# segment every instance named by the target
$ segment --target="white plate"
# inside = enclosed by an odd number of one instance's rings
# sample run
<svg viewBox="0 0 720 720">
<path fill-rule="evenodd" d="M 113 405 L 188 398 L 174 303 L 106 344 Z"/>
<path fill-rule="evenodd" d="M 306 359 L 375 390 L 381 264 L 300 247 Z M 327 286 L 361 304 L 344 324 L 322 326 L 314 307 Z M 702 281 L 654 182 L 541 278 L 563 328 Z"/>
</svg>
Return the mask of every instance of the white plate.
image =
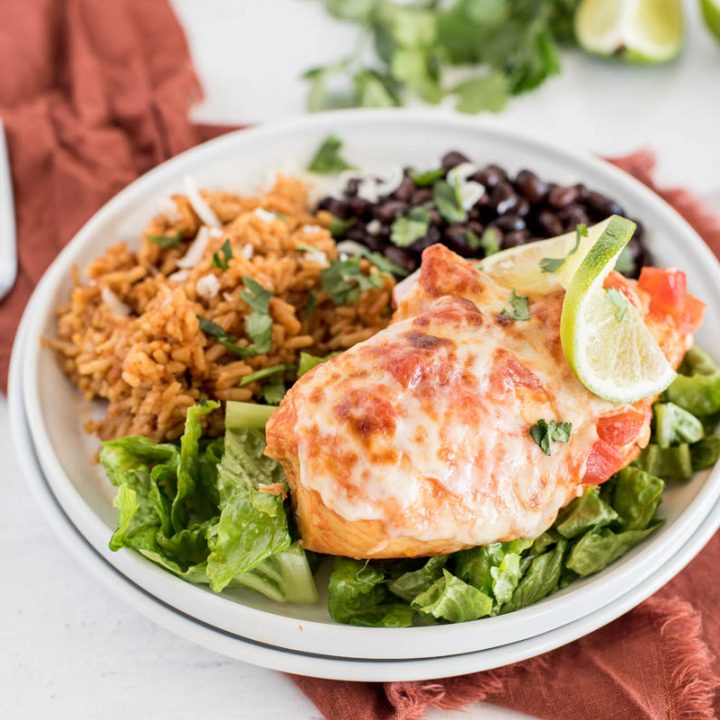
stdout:
<svg viewBox="0 0 720 720">
<path fill-rule="evenodd" d="M 200 622 L 176 610 L 140 587 L 114 567 L 79 533 L 58 503 L 42 473 L 30 435 L 22 403 L 20 363 L 27 334 L 22 328 L 18 334 L 10 376 L 9 403 L 14 444 L 20 457 L 24 458 L 23 468 L 26 479 L 47 520 L 68 548 L 92 574 L 116 596 L 152 621 L 188 640 L 235 659 L 280 671 L 331 679 L 358 681 L 416 681 L 488 670 L 547 652 L 587 634 L 613 620 L 649 596 L 682 569 L 707 543 L 720 525 L 720 500 L 693 535 L 661 569 L 642 583 L 593 614 L 557 629 L 529 639 L 500 647 L 467 654 L 417 660 L 382 661 L 320 656 L 266 646 Z"/>
<path fill-rule="evenodd" d="M 88 462 L 95 448 L 80 426 L 88 408 L 60 370 L 53 353 L 36 342 L 28 342 L 23 365 L 24 400 L 32 435 L 44 472 L 60 504 L 82 534 L 121 572 L 145 589 L 182 612 L 218 628 L 270 645 L 318 654 L 381 659 L 416 658 L 465 653 L 500 646 L 542 634 L 590 614 L 649 577 L 675 554 L 706 516 L 720 494 L 720 469 L 668 490 L 662 511 L 667 521 L 661 530 L 605 571 L 574 584 L 542 602 L 509 615 L 464 624 L 401 629 L 360 628 L 333 624 L 323 606 L 287 606 L 241 591 L 216 596 L 204 588 L 186 584 L 132 552 L 109 553 L 106 542 L 115 524 L 111 489 L 99 470 Z M 157 198 L 181 189 L 183 176 L 191 172 L 203 186 L 251 188 L 266 179 L 268 167 L 277 167 L 289 159 L 302 166 L 327 134 L 334 131 L 346 141 L 345 156 L 364 168 L 380 170 L 392 164 L 411 163 L 421 168 L 434 166 L 444 150 L 457 147 L 479 162 L 496 161 L 514 171 L 526 165 L 545 177 L 563 183 L 582 181 L 620 201 L 630 214 L 643 220 L 653 252 L 661 264 L 686 269 L 691 289 L 710 305 L 701 340 L 713 354 L 720 357 L 720 337 L 708 331 L 720 322 L 720 272 L 716 260 L 690 227 L 665 203 L 629 176 L 594 158 L 572 153 L 502 129 L 495 123 L 416 112 L 354 111 L 307 117 L 232 134 L 195 148 L 160 166 L 125 189 L 93 217 L 55 261 L 36 290 L 28 325 L 29 338 L 53 332 L 53 308 L 67 297 L 72 265 L 83 267 L 103 249 L 121 239 L 136 243 Z"/>
</svg>

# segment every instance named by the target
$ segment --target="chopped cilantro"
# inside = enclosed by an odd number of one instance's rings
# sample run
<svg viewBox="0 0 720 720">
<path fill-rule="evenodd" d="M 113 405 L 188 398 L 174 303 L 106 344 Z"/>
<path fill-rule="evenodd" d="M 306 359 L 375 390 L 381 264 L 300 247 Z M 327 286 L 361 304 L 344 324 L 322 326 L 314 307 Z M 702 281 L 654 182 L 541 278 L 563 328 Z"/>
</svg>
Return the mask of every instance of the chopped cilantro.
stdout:
<svg viewBox="0 0 720 720">
<path fill-rule="evenodd" d="M 383 281 L 377 273 L 367 276 L 361 270 L 359 257 L 355 257 L 345 260 L 334 260 L 330 266 L 321 271 L 320 276 L 323 289 L 336 305 L 345 305 L 355 303 L 359 297 L 360 293 L 372 288 L 383 286 Z"/>
<path fill-rule="evenodd" d="M 229 239 L 226 238 L 220 249 L 220 252 L 213 253 L 212 266 L 223 270 L 227 270 L 229 261 L 233 256 Z"/>
<path fill-rule="evenodd" d="M 499 315 L 514 320 L 529 320 L 531 316 L 529 305 L 528 297 L 517 295 L 513 288 L 509 301 L 510 303 L 510 309 L 504 308 Z"/>
<path fill-rule="evenodd" d="M 426 235 L 429 228 L 430 220 L 430 214 L 428 209 L 420 206 L 412 208 L 407 215 L 399 217 L 393 222 L 391 230 L 391 242 L 398 247 L 407 247 Z"/>
<path fill-rule="evenodd" d="M 276 365 L 264 368 L 249 374 L 243 377 L 240 382 L 240 386 L 244 386 L 261 379 L 291 370 L 294 366 L 290 364 L 278 364 Z"/>
<path fill-rule="evenodd" d="M 467 218 L 467 214 L 462 205 L 461 198 L 457 188 L 450 185 L 447 181 L 442 180 L 435 183 L 433 190 L 433 201 L 437 209 L 446 221 L 450 223 L 466 222 Z"/>
<path fill-rule="evenodd" d="M 322 174 L 331 174 L 340 172 L 353 167 L 341 157 L 340 152 L 343 143 L 336 135 L 329 135 L 322 143 L 316 152 L 308 167 L 311 172 Z"/>
<path fill-rule="evenodd" d="M 383 273 L 397 275 L 402 277 L 407 276 L 409 272 L 379 253 L 365 250 L 362 250 L 359 254 L 367 259 Z"/>
<path fill-rule="evenodd" d="M 559 268 L 563 266 L 569 256 L 573 254 L 578 250 L 582 237 L 588 237 L 588 230 L 586 224 L 578 224 L 576 227 L 576 237 L 574 246 L 563 258 L 542 258 L 539 264 L 542 272 L 547 273 L 556 272 Z"/>
<path fill-rule="evenodd" d="M 340 351 L 336 352 L 333 352 L 323 357 L 313 355 L 306 352 L 301 352 L 299 361 L 297 374 L 299 378 L 317 365 L 325 362 L 333 357 L 340 354 Z"/>
<path fill-rule="evenodd" d="M 472 250 L 483 249 L 485 257 L 496 253 L 500 250 L 499 235 L 497 230 L 493 227 L 489 227 L 484 230 L 482 236 L 478 236 L 474 231 L 468 230 L 466 237 L 468 244 Z"/>
<path fill-rule="evenodd" d="M 428 187 L 433 185 L 437 181 L 445 177 L 446 173 L 445 169 L 441 167 L 433 169 L 418 173 L 410 171 L 410 176 L 414 183 L 418 187 Z"/>
<path fill-rule="evenodd" d="M 606 291 L 609 299 L 616 308 L 615 316 L 618 321 L 622 321 L 629 307 L 629 302 L 625 295 L 620 291 L 614 288 L 610 288 Z"/>
<path fill-rule="evenodd" d="M 475 114 L 484 111 L 498 112 L 503 109 L 507 101 L 509 93 L 507 77 L 501 73 L 496 72 L 466 80 L 454 88 L 453 92 L 457 98 L 456 109 L 465 113 Z"/>
<path fill-rule="evenodd" d="M 328 228 L 333 238 L 337 238 L 341 237 L 351 228 L 356 224 L 357 220 L 358 219 L 352 218 L 345 220 L 333 216 Z"/>
<path fill-rule="evenodd" d="M 146 235 L 145 239 L 150 242 L 163 248 L 169 248 L 176 247 L 180 244 L 182 237 L 182 232 L 179 230 L 171 235 Z"/>
<path fill-rule="evenodd" d="M 570 436 L 572 429 L 572 424 L 568 422 L 547 421 L 543 419 L 539 419 L 530 429 L 530 435 L 536 443 L 546 455 L 550 456 L 552 452 L 552 446 L 553 442 L 561 442 L 565 443 L 569 442 Z"/>
<path fill-rule="evenodd" d="M 253 346 L 243 347 L 236 344 L 238 338 L 224 330 L 221 326 L 197 315 L 201 331 L 206 335 L 214 339 L 229 351 L 241 357 L 247 357 L 256 355 L 257 351 Z"/>
<path fill-rule="evenodd" d="M 287 390 L 284 382 L 282 376 L 274 376 L 263 386 L 262 391 L 263 397 L 266 403 L 270 405 L 278 405 L 283 398 Z"/>
</svg>

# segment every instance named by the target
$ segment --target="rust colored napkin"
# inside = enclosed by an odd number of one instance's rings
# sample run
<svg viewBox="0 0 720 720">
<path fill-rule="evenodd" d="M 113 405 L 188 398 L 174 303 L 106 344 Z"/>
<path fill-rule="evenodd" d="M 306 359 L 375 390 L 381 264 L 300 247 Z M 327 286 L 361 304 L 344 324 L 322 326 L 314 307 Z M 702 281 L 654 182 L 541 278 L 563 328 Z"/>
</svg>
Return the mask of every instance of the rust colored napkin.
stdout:
<svg viewBox="0 0 720 720">
<path fill-rule="evenodd" d="M 7 127 L 17 211 L 20 269 L 15 289 L 0 305 L 0 382 L 4 387 L 12 338 L 27 297 L 53 257 L 97 208 L 138 175 L 172 155 L 226 129 L 197 127 L 188 120 L 189 108 L 201 95 L 181 28 L 165 0 L 34 0 L 30 7 L 19 0 L 0 0 L 0 113 Z M 703 720 L 720 716 L 718 691 L 720 670 L 714 655 L 720 651 L 720 586 L 720 539 L 718 535 L 687 569 L 647 602 L 612 624 L 568 646 L 532 660 L 485 673 L 416 683 L 347 683 L 292 677 L 329 720 L 412 720 L 422 717 L 429 707 L 458 708 L 481 699 L 551 720 Z M 720 223 L 685 191 L 659 189 L 652 183 L 653 155 L 647 151 L 612 161 L 642 180 L 677 208 L 720 256 Z"/>
</svg>

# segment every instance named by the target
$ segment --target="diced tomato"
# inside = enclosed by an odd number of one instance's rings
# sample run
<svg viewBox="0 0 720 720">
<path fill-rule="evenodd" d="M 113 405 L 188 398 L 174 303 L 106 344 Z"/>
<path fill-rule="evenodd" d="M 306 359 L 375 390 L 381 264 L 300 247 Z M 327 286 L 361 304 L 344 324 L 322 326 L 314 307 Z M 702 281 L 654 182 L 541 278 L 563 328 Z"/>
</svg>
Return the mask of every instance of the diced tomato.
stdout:
<svg viewBox="0 0 720 720">
<path fill-rule="evenodd" d="M 688 332 L 693 332 L 701 325 L 703 318 L 706 305 L 702 301 L 690 294 L 688 294 L 685 302 L 684 325 L 682 329 Z"/>
<path fill-rule="evenodd" d="M 597 431 L 600 439 L 612 445 L 621 446 L 634 442 L 642 432 L 649 421 L 650 408 L 642 409 L 630 408 L 620 413 L 599 418 L 597 422 Z"/>
<path fill-rule="evenodd" d="M 684 313 L 687 294 L 687 283 L 685 273 L 677 270 L 648 267 L 643 267 L 637 286 L 650 295 L 650 312 L 668 315 L 680 319 Z"/>
<path fill-rule="evenodd" d="M 606 481 L 616 472 L 623 467 L 628 464 L 633 453 L 622 452 L 614 446 L 602 440 L 598 440 L 594 444 L 591 450 L 586 463 L 586 471 L 582 481 L 585 484 L 595 485 L 600 484 Z"/>
</svg>

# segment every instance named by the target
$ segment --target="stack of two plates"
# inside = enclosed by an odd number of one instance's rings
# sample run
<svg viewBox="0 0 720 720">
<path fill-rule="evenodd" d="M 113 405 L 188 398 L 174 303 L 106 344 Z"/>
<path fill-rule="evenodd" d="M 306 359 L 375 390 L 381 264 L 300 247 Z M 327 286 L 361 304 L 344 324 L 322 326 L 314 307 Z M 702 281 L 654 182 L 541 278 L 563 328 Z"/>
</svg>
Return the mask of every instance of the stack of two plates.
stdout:
<svg viewBox="0 0 720 720">
<path fill-rule="evenodd" d="M 199 644 L 244 661 L 279 670 L 319 677 L 353 680 L 413 680 L 467 673 L 501 666 L 556 648 L 604 625 L 641 602 L 683 568 L 711 537 L 720 522 L 720 470 L 698 474 L 688 483 L 668 489 L 660 512 L 667 522 L 656 534 L 606 570 L 576 583 L 531 607 L 503 616 L 463 624 L 397 629 L 360 628 L 333 624 L 322 601 L 316 606 L 284 606 L 248 592 L 236 591 L 215 595 L 206 588 L 187 584 L 130 551 L 110 552 L 107 543 L 114 527 L 113 491 L 92 459 L 97 446 L 81 429 L 90 409 L 64 377 L 52 352 L 41 345 L 41 337 L 53 334 L 54 308 L 68 296 L 72 266 L 83 267 L 106 247 L 122 240 L 136 244 L 156 199 L 182 190 L 183 177 L 191 173 L 204 187 L 255 189 L 273 168 L 290 165 L 303 166 L 321 140 L 331 132 L 343 138 L 347 157 L 371 171 L 394 165 L 434 166 L 449 144 L 473 158 L 502 164 L 513 172 L 525 166 L 560 183 L 583 182 L 620 200 L 631 214 L 644 222 L 657 263 L 680 267 L 688 273 L 688 287 L 709 304 L 705 332 L 720 324 L 720 269 L 708 249 L 676 213 L 636 181 L 593 158 L 570 153 L 485 123 L 443 116 L 405 112 L 359 111 L 307 118 L 232 134 L 187 152 L 136 181 L 101 210 L 76 236 L 41 281 L 25 313 L 13 353 L 9 394 L 15 444 L 27 467 L 26 476 L 50 523 L 91 572 L 113 592 L 157 623 Z M 700 334 L 700 340 L 716 357 L 720 355 L 720 337 Z"/>
</svg>

